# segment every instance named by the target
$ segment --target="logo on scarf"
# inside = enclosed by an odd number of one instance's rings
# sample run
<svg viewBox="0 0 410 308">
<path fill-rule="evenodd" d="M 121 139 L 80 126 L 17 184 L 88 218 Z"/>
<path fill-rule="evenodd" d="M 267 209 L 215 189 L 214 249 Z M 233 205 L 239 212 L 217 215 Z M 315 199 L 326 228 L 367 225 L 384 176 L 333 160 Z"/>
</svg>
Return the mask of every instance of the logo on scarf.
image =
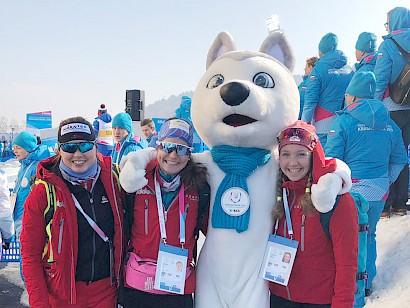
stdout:
<svg viewBox="0 0 410 308">
<path fill-rule="evenodd" d="M 240 216 L 244 214 L 249 208 L 250 204 L 250 199 L 248 193 L 243 189 L 238 187 L 234 187 L 226 190 L 222 196 L 221 200 L 221 204 L 223 211 L 227 214 L 231 216 Z"/>
</svg>

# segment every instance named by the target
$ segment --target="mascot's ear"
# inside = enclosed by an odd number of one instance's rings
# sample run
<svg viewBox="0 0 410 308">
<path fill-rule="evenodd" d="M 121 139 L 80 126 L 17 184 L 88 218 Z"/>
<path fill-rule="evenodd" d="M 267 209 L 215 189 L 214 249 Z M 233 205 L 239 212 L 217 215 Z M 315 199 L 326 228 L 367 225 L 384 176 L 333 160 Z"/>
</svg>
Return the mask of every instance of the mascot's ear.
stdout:
<svg viewBox="0 0 410 308">
<path fill-rule="evenodd" d="M 208 52 L 206 64 L 206 68 L 207 70 L 212 63 L 212 62 L 216 60 L 218 57 L 227 52 L 236 50 L 235 42 L 234 42 L 233 38 L 229 33 L 224 31 L 225 32 L 220 32 L 215 39 L 213 43 Z"/>
<path fill-rule="evenodd" d="M 275 31 L 268 36 L 263 42 L 260 48 L 260 52 L 265 53 L 275 58 L 281 62 L 293 73 L 295 65 L 295 61 L 296 61 L 293 50 L 287 39 L 282 31 Z"/>
</svg>

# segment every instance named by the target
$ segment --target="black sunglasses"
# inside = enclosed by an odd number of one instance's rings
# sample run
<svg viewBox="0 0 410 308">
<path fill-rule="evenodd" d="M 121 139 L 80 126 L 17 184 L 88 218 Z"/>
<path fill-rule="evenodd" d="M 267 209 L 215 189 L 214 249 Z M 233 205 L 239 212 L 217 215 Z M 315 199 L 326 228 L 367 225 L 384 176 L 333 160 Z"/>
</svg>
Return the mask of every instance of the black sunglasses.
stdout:
<svg viewBox="0 0 410 308">
<path fill-rule="evenodd" d="M 78 149 L 81 153 L 85 153 L 93 149 L 95 145 L 95 143 L 93 142 L 81 142 L 77 143 L 65 143 L 59 144 L 60 148 L 65 152 L 70 153 L 75 153 Z"/>
</svg>

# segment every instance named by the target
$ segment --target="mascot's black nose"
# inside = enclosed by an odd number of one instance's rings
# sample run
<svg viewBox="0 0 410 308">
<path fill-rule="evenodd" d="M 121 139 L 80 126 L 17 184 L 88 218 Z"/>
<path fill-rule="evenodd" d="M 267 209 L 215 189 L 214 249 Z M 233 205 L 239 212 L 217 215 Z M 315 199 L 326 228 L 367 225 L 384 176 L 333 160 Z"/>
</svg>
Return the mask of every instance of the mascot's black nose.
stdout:
<svg viewBox="0 0 410 308">
<path fill-rule="evenodd" d="M 239 105 L 245 101 L 249 95 L 250 90 L 247 86 L 241 83 L 237 82 L 231 82 L 221 87 L 220 92 L 221 97 L 225 103 L 231 106 L 235 106 Z"/>
</svg>

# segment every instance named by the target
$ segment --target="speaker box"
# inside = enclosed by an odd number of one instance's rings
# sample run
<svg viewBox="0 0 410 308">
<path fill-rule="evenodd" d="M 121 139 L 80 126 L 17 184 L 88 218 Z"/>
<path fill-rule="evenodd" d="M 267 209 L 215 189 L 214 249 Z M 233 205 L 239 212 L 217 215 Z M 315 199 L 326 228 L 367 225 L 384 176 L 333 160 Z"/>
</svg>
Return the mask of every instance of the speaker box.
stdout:
<svg viewBox="0 0 410 308">
<path fill-rule="evenodd" d="M 125 111 L 130 115 L 133 121 L 140 121 L 145 118 L 144 117 L 145 93 L 143 90 L 126 90 L 126 107 Z"/>
</svg>

